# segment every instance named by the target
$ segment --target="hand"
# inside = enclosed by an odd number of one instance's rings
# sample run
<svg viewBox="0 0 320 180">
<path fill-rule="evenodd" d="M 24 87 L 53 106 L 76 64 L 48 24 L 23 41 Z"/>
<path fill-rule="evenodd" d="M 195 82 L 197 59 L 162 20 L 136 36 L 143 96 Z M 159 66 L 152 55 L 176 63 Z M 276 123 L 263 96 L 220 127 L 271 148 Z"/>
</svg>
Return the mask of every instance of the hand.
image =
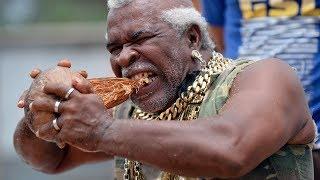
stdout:
<svg viewBox="0 0 320 180">
<path fill-rule="evenodd" d="M 29 90 L 24 91 L 24 92 L 19 99 L 17 107 L 21 108 L 30 109 L 31 107 L 31 103 L 27 108 L 28 104 L 25 100 L 28 94 L 32 93 L 36 93 L 38 98 L 42 97 L 46 97 L 47 95 L 41 92 L 37 92 L 37 90 L 32 88 Z M 32 114 L 27 111 L 24 112 L 26 112 L 24 120 L 32 132 L 37 133 L 34 129 L 33 122 L 38 122 L 33 120 L 45 117 L 43 112 L 35 113 L 37 114 Z M 81 75 L 80 76 L 84 78 L 79 78 L 79 76 L 75 76 L 71 77 L 74 78 L 73 80 L 77 81 L 79 85 L 78 85 L 80 90 L 81 88 L 82 92 L 82 93 L 86 93 L 88 89 L 84 89 L 88 86 L 86 85 L 84 80 L 88 75 L 86 71 L 80 71 L 77 73 Z M 60 60 L 57 65 L 61 67 L 71 68 L 71 62 L 68 60 Z M 39 69 L 33 69 L 30 74 L 31 78 L 35 79 L 41 75 L 42 71 Z M 58 143 L 59 147 L 64 147 L 64 145 Z M 51 139 L 47 139 L 47 141 L 54 141 Z"/>
<path fill-rule="evenodd" d="M 17 107 L 22 108 L 26 107 L 24 106 L 26 105 L 24 100 L 28 91 L 29 90 L 25 90 L 18 100 Z M 66 67 L 71 68 L 71 62 L 69 60 L 63 59 L 65 60 L 60 60 L 57 65 L 58 66 L 62 67 Z M 30 77 L 34 79 L 39 75 L 40 75 L 42 71 L 40 69 L 34 68 L 30 73 Z M 78 71 L 78 73 L 85 78 L 89 77 L 88 76 L 88 73 L 86 71 L 82 70 Z M 83 87 L 87 87 L 84 85 L 82 85 L 78 88 L 83 89 Z M 80 81 L 79 84 L 82 84 Z"/>
<path fill-rule="evenodd" d="M 60 129 L 59 131 L 55 130 L 53 123 L 52 121 L 42 126 L 37 133 L 40 138 L 47 139 L 55 139 L 56 142 L 60 144 L 65 143 L 87 152 L 98 152 L 99 145 L 107 128 L 111 125 L 113 120 L 105 107 L 101 98 L 94 94 L 84 94 L 78 91 L 79 89 L 79 84 L 74 81 L 73 85 L 76 89 L 71 94 L 68 101 L 62 101 L 59 107 L 59 111 L 60 115 L 57 120 L 57 124 Z M 55 100 L 52 98 L 45 97 L 35 99 L 32 105 L 32 112 L 44 111 L 52 113 L 54 112 L 54 108 Z M 51 83 L 47 83 L 44 88 L 44 92 L 48 95 L 52 95 L 56 96 L 60 99 L 64 97 L 70 88 L 62 84 Z M 84 89 L 90 89 L 89 87 Z"/>
</svg>

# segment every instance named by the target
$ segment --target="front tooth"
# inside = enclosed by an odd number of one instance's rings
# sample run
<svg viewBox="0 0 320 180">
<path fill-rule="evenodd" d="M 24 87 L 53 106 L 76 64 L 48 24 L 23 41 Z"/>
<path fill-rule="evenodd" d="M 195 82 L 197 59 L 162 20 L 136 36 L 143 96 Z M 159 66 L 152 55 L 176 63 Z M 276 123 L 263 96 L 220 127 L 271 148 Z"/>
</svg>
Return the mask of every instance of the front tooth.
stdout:
<svg viewBox="0 0 320 180">
<path fill-rule="evenodd" d="M 147 78 L 148 77 L 147 73 L 143 73 L 143 78 Z"/>
</svg>

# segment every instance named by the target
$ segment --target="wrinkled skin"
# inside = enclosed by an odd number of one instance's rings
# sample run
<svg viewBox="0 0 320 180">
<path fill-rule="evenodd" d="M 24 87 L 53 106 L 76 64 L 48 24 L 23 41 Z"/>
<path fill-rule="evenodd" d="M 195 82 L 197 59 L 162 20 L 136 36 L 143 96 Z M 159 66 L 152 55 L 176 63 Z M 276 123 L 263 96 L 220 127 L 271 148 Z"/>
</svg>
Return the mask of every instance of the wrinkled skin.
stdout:
<svg viewBox="0 0 320 180">
<path fill-rule="evenodd" d="M 55 162 L 60 161 L 59 165 L 52 169 L 43 167 L 41 171 L 60 172 L 85 163 L 103 160 L 113 156 L 120 156 L 150 164 L 163 170 L 176 174 L 192 177 L 214 177 L 231 178 L 241 176 L 249 172 L 259 164 L 286 144 L 303 144 L 310 143 L 314 138 L 314 131 L 311 117 L 305 99 L 303 91 L 296 75 L 289 66 L 276 60 L 272 59 L 258 62 L 247 68 L 237 76 L 231 89 L 229 99 L 223 108 L 220 115 L 190 122 L 163 121 L 159 122 L 150 121 L 146 122 L 112 119 L 108 110 L 104 110 L 102 101 L 95 95 L 82 92 L 79 83 L 72 84 L 78 91 L 73 92 L 70 99 L 61 104 L 59 113 L 58 124 L 61 130 L 51 137 L 60 143 L 66 143 L 74 150 L 82 150 L 74 154 L 69 149 L 64 157 L 49 161 Z M 160 111 L 171 105 L 177 96 L 179 86 L 188 73 L 199 70 L 200 66 L 199 62 L 193 60 L 190 55 L 192 50 L 196 49 L 201 52 L 206 60 L 210 59 L 211 49 L 202 49 L 200 44 L 201 34 L 198 26 L 193 25 L 181 36 L 167 24 L 158 19 L 162 10 L 174 7 L 192 7 L 191 2 L 184 0 L 171 1 L 167 0 L 135 0 L 134 2 L 121 8 L 112 10 L 109 14 L 108 27 L 109 42 L 107 47 L 111 54 L 111 65 L 117 77 L 130 77 L 139 72 L 148 71 L 156 75 L 155 81 L 151 84 L 132 96 L 133 102 L 145 111 L 152 112 Z M 42 111 L 52 112 L 55 101 L 49 98 L 45 101 L 35 100 L 31 108 L 33 112 Z M 57 97 L 62 97 L 67 91 L 68 87 L 48 82 L 43 91 Z M 53 128 L 51 123 L 38 130 L 40 138 L 44 137 L 48 128 Z M 103 152 L 105 156 L 98 156 L 92 152 Z M 40 159 L 29 159 L 30 164 Z M 41 145 L 42 149 L 49 146 Z M 30 151 L 24 149 L 25 154 Z"/>
</svg>

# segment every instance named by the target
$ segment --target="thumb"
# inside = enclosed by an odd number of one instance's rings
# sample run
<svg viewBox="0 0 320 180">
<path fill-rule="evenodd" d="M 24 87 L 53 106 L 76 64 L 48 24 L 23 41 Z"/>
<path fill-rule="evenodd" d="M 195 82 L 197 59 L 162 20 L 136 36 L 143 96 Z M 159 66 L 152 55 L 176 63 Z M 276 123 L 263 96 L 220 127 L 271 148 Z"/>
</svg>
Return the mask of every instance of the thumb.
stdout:
<svg viewBox="0 0 320 180">
<path fill-rule="evenodd" d="M 92 87 L 91 86 L 90 81 L 84 78 L 75 77 L 74 79 L 73 77 L 72 83 L 73 87 L 81 93 L 84 94 L 89 94 L 93 93 Z"/>
</svg>

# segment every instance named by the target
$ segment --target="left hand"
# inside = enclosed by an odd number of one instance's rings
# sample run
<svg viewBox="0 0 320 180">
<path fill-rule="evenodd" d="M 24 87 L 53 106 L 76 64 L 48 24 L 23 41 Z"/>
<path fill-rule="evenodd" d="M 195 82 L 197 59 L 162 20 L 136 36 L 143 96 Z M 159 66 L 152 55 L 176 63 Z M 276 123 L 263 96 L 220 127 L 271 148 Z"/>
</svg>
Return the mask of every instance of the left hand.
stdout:
<svg viewBox="0 0 320 180">
<path fill-rule="evenodd" d="M 94 94 L 82 94 L 77 89 L 77 84 L 74 83 L 75 90 L 71 94 L 68 100 L 62 101 L 59 107 L 59 113 L 60 115 L 57 119 L 57 124 L 60 128 L 59 132 L 55 130 L 52 122 L 47 123 L 39 129 L 37 134 L 40 138 L 47 139 L 51 137 L 44 137 L 48 135 L 52 136 L 52 133 L 47 133 L 54 131 L 56 132 L 53 138 L 54 138 L 57 143 L 65 143 L 87 152 L 96 152 L 100 151 L 98 148 L 107 128 L 111 125 L 113 120 L 105 107 L 101 98 Z M 35 99 L 32 105 L 32 111 L 41 111 L 54 112 L 55 100 L 50 98 Z M 43 89 L 46 94 L 57 96 L 59 98 L 63 99 L 70 88 L 61 84 L 49 83 Z"/>
</svg>

